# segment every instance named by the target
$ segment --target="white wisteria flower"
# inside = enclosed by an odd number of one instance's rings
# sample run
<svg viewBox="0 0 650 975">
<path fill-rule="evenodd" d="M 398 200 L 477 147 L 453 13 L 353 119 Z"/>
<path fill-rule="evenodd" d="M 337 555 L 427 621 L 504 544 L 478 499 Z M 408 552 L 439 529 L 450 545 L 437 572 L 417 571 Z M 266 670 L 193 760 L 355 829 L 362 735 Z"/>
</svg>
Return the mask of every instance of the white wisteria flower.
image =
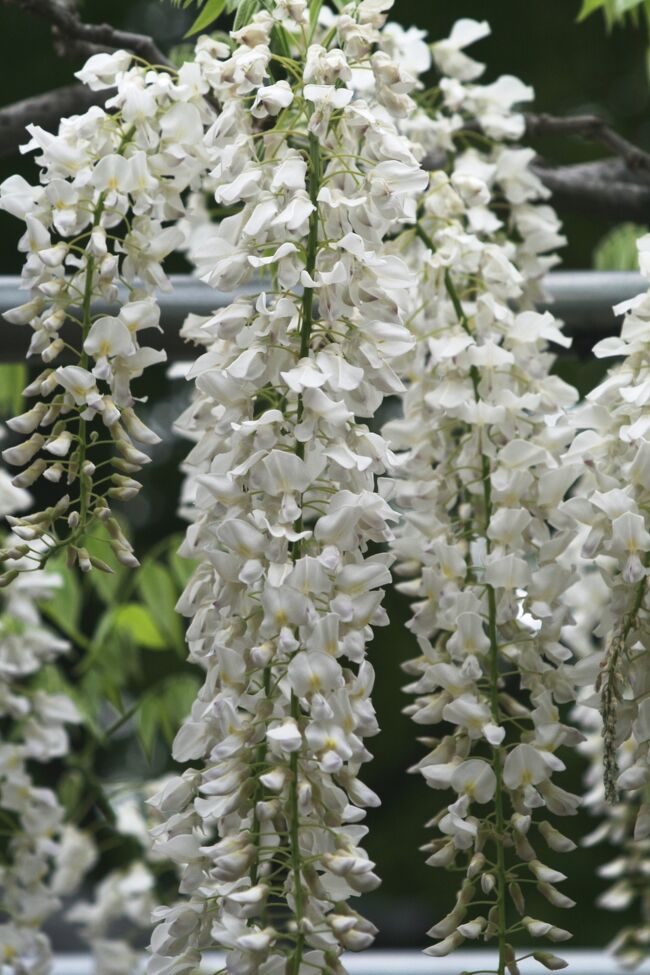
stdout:
<svg viewBox="0 0 650 975">
<path fill-rule="evenodd" d="M 103 561 L 87 555 L 83 538 L 94 518 L 109 522 L 117 559 L 127 565 L 138 564 L 109 509 L 110 499 L 127 500 L 138 487 L 134 478 L 125 490 L 122 476 L 133 474 L 150 459 L 135 443 L 153 445 L 159 438 L 135 417 L 131 382 L 149 366 L 165 360 L 164 351 L 140 345 L 140 331 L 158 327 L 159 312 L 153 292 L 170 287 L 161 263 L 183 241 L 183 233 L 176 224 L 184 211 L 183 193 L 206 168 L 201 135 L 215 115 L 199 88 L 188 85 L 182 72 L 149 69 L 124 51 L 94 55 L 77 76 L 94 90 L 108 89 L 105 108 L 94 106 L 82 115 L 62 120 L 56 135 L 32 125 L 24 151 L 36 151 L 41 184 L 32 187 L 20 176 L 9 177 L 0 188 L 0 207 L 24 221 L 27 229 L 18 246 L 25 255 L 21 286 L 31 294 L 28 301 L 4 314 L 9 323 L 29 325 L 32 335 L 27 355 L 39 355 L 47 368 L 28 385 L 24 395 L 36 399 L 36 406 L 8 423 L 12 431 L 29 439 L 4 450 L 5 463 L 26 468 L 13 479 L 17 487 L 28 487 L 41 477 L 68 488 L 56 506 L 15 520 L 13 528 L 31 543 L 42 565 L 60 548 L 84 570 L 108 568 Z M 97 302 L 119 306 L 117 315 L 99 314 Z"/>
<path fill-rule="evenodd" d="M 70 748 L 67 727 L 81 721 L 76 707 L 65 693 L 45 691 L 37 682 L 43 669 L 69 650 L 69 644 L 43 623 L 38 603 L 52 595 L 63 582 L 54 572 L 33 572 L 17 573 L 4 589 L 0 606 L 0 718 L 3 724 L 3 739 L 0 745 L 0 812 L 3 823 L 3 854 L 0 869 L 0 969 L 15 972 L 46 972 L 51 965 L 51 947 L 42 925 L 61 907 L 61 867 L 67 840 L 64 810 L 53 790 L 39 783 L 38 767 L 53 760 L 65 758 Z M 5 516 L 30 506 L 31 499 L 26 491 L 11 486 L 4 471 L 0 471 L 0 512 Z M 18 538 L 9 536 L 2 539 L 0 563 L 9 558 L 22 569 L 25 547 Z M 80 861 L 67 865 L 68 882 L 75 887 L 85 868 Z"/>
<path fill-rule="evenodd" d="M 572 617 L 562 595 L 573 579 L 571 545 L 573 526 L 566 529 L 557 510 L 580 472 L 578 462 L 561 463 L 572 432 L 557 416 L 575 403 L 577 392 L 549 372 L 553 360 L 546 343 L 570 344 L 551 315 L 530 310 L 543 274 L 556 260 L 551 251 L 562 242 L 556 217 L 542 202 L 547 193 L 528 169 L 530 153 L 502 142 L 520 136 L 524 122 L 512 105 L 531 97 L 531 91 L 511 77 L 481 87 L 475 81 L 483 69 L 462 50 L 488 32 L 487 24 L 464 20 L 455 26 L 448 40 L 432 45 L 444 103 L 429 117 L 420 108 L 401 124 L 442 165 L 432 172 L 412 226 L 396 238 L 396 249 L 420 275 L 407 318 L 417 346 L 399 360 L 399 374 L 404 378 L 403 417 L 386 423 L 383 434 L 399 457 L 394 480 L 385 489 L 405 515 L 390 546 L 396 555 L 400 589 L 414 600 L 410 625 L 421 654 L 403 666 L 414 679 L 407 689 L 417 697 L 406 710 L 419 725 L 441 725 L 436 738 L 425 739 L 431 750 L 415 767 L 432 788 L 452 791 L 452 801 L 427 824 L 440 830 L 427 846 L 429 865 L 465 871 L 454 908 L 428 932 L 437 941 L 426 953 L 444 956 L 468 939 L 498 942 L 498 972 L 517 971 L 511 936 L 519 931 L 561 941 L 554 928 L 525 916 L 525 884 L 532 883 L 554 905 L 568 907 L 572 902 L 554 887 L 564 876 L 537 858 L 535 830 L 552 852 L 560 839 L 566 851 L 574 846 L 542 817 L 575 813 L 579 800 L 551 780 L 565 765 L 555 751 L 581 739 L 560 717 L 559 706 L 575 697 L 575 679 L 561 629 Z M 621 524 L 620 536 L 641 548 L 646 541 L 635 525 Z M 489 138 L 484 149 L 471 148 L 466 133 L 479 127 Z"/>
<path fill-rule="evenodd" d="M 592 350 L 597 357 L 623 356 L 570 419 L 578 430 L 567 454 L 569 461 L 579 461 L 583 478 L 579 495 L 566 502 L 566 513 L 583 527 L 582 558 L 599 572 L 609 591 L 595 635 L 604 643 L 596 685 L 603 717 L 605 794 L 609 801 L 616 801 L 620 789 L 640 790 L 649 780 L 647 714 L 644 703 L 647 690 L 648 615 L 647 584 L 650 545 L 647 465 L 650 458 L 649 426 L 646 407 L 650 369 L 650 293 L 643 293 L 615 308 L 616 313 L 625 315 L 619 336 L 602 340 Z M 632 765 L 618 772 L 617 749 L 631 738 L 637 743 Z M 650 272 L 644 261 L 650 238 L 647 234 L 638 241 L 640 270 L 647 276 Z M 644 805 L 639 812 L 638 840 L 650 831 Z"/>
<path fill-rule="evenodd" d="M 357 777 L 370 755 L 363 740 L 378 731 L 371 700 L 374 673 L 364 654 L 374 626 L 387 622 L 381 603 L 391 558 L 368 547 L 389 540 L 396 516 L 376 489 L 375 477 L 386 471 L 391 455 L 383 439 L 366 426 L 385 396 L 403 389 L 393 364 L 414 345 L 401 313 L 417 278 L 386 240 L 415 214 L 416 199 L 428 183 L 406 138 L 391 119 L 394 97 L 404 107 L 410 85 L 396 62 L 377 57 L 388 3 L 362 3 L 316 27 L 309 41 L 293 5 L 275 4 L 233 34 L 233 50 L 200 37 L 195 58 L 222 109 L 202 143 L 211 167 L 208 186 L 228 213 L 211 225 L 197 205 L 186 249 L 200 276 L 215 289 L 258 288 L 201 322 L 192 315 L 183 331 L 206 350 L 189 370 L 197 395 L 179 425 L 196 443 L 186 463 L 196 501 L 183 552 L 200 563 L 178 606 L 189 620 L 190 658 L 206 670 L 205 684 L 174 744 L 174 757 L 192 765 L 158 800 L 169 820 L 156 833 L 156 851 L 175 860 L 180 869 L 180 902 L 160 910 L 151 945 L 150 973 L 179 973 L 195 967 L 211 945 L 226 950 L 229 971 L 305 974 L 319 968 L 340 972 L 339 954 L 371 945 L 375 928 L 346 902 L 380 882 L 362 846 L 364 809 L 379 800 Z M 281 82 L 272 80 L 269 41 L 275 17 L 281 20 L 294 67 Z M 359 93 L 352 84 L 352 66 L 374 80 Z M 260 291 L 259 274 L 269 279 Z"/>
</svg>

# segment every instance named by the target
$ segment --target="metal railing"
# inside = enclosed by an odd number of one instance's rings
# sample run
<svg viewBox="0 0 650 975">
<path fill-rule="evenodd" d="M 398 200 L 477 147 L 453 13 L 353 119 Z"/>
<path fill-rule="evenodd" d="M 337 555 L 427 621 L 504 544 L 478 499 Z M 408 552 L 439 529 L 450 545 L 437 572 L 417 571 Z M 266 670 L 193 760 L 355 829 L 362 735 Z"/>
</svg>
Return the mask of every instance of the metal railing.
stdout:
<svg viewBox="0 0 650 975">
<path fill-rule="evenodd" d="M 343 961 L 349 975 L 458 975 L 463 972 L 496 970 L 496 952 L 478 949 L 470 951 L 458 951 L 445 958 L 432 958 L 418 951 L 373 950 L 351 955 L 345 954 Z M 577 950 L 564 950 L 562 945 L 549 948 L 568 961 L 567 975 L 618 975 L 624 971 L 616 962 L 603 951 Z M 62 955 L 57 957 L 52 975 L 93 975 L 94 969 L 89 957 L 81 955 Z M 535 960 L 527 960 L 520 964 L 521 975 L 540 975 L 545 969 Z M 217 954 L 205 956 L 205 973 L 213 973 L 221 968 L 223 961 Z M 650 970 L 650 965 L 645 964 L 634 971 L 639 975 L 646 975 Z M 524 955 L 527 950 L 523 949 L 518 955 Z"/>
<path fill-rule="evenodd" d="M 648 282 L 640 274 L 623 272 L 562 271 L 550 273 L 546 281 L 546 288 L 552 300 L 546 307 L 566 323 L 569 332 L 575 334 L 583 345 L 591 339 L 616 330 L 616 321 L 612 312 L 612 306 L 648 289 Z M 171 361 L 193 357 L 193 352 L 180 336 L 180 328 L 187 314 L 208 315 L 231 300 L 231 296 L 219 293 L 192 277 L 185 275 L 172 276 L 173 291 L 159 295 L 164 333 L 164 345 Z M 24 360 L 30 337 L 30 328 L 0 323 L 0 363 Z M 16 276 L 0 277 L 0 314 L 28 300 L 27 292 L 20 290 L 20 278 Z M 111 307 L 98 304 L 95 311 L 106 313 L 115 311 Z"/>
</svg>

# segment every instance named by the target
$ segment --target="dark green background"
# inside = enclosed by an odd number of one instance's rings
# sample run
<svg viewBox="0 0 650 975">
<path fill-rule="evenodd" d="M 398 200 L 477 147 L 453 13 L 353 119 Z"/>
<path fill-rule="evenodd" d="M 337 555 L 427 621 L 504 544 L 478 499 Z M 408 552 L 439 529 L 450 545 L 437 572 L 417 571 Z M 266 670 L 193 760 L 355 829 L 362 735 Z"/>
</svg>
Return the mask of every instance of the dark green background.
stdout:
<svg viewBox="0 0 650 975">
<path fill-rule="evenodd" d="M 494 34 L 471 52 L 488 64 L 487 80 L 508 72 L 519 76 L 537 90 L 537 110 L 561 113 L 596 111 L 612 121 L 621 132 L 644 147 L 650 148 L 645 36 L 642 30 L 618 29 L 608 37 L 597 16 L 580 26 L 574 23 L 578 0 L 473 0 L 420 3 L 398 0 L 393 13 L 405 26 L 414 23 L 429 30 L 432 38 L 445 36 L 456 17 L 466 16 L 490 20 Z M 404 623 L 409 614 L 405 602 L 392 592 L 387 597 L 392 626 L 378 632 L 370 650 L 378 675 L 375 700 L 382 732 L 370 745 L 376 756 L 364 777 L 383 797 L 383 807 L 369 814 L 370 836 L 366 845 L 384 880 L 383 888 L 366 899 L 365 910 L 381 928 L 379 945 L 412 946 L 425 943 L 424 931 L 447 909 L 455 888 L 456 876 L 426 868 L 416 847 L 427 839 L 422 823 L 438 808 L 439 794 L 429 791 L 419 777 L 407 775 L 405 769 L 422 754 L 415 740 L 418 729 L 398 712 L 404 699 L 398 688 L 404 681 L 398 664 L 416 651 Z M 179 477 L 176 469 L 186 447 L 171 436 L 170 427 L 184 397 L 177 384 L 172 388 L 159 372 L 148 381 L 155 398 L 148 411 L 165 439 L 147 476 L 147 497 L 131 502 L 125 514 L 137 529 L 136 538 L 140 552 L 180 525 L 175 515 Z M 0 14 L 1 101 L 8 103 L 68 82 L 76 65 L 57 59 L 51 51 L 48 28 L 16 9 L 3 7 Z M 571 915 L 531 902 L 529 912 L 574 930 L 576 945 L 603 946 L 625 917 L 595 910 L 593 900 L 603 884 L 595 878 L 595 869 L 612 853 L 601 847 L 560 858 L 571 879 L 563 888 L 580 903 Z M 168 5 L 152 0 L 89 0 L 84 6 L 85 17 L 155 34 L 163 48 L 180 37 L 188 19 Z M 564 254 L 566 268 L 590 266 L 593 247 L 607 227 L 597 219 L 568 217 L 565 224 L 570 243 Z M 3 273 L 17 273 L 21 265 L 15 248 L 19 227 L 13 219 L 0 213 L 0 268 Z M 539 149 L 559 163 L 597 157 L 598 151 L 578 141 L 546 143 Z M 0 162 L 0 179 L 18 170 L 34 180 L 33 163 L 17 156 Z M 577 839 L 592 828 L 593 822 L 585 815 L 568 823 L 568 831 Z M 563 783 L 578 789 L 581 767 L 576 759 Z M 165 749 L 162 745 L 153 764 L 159 772 Z"/>
</svg>

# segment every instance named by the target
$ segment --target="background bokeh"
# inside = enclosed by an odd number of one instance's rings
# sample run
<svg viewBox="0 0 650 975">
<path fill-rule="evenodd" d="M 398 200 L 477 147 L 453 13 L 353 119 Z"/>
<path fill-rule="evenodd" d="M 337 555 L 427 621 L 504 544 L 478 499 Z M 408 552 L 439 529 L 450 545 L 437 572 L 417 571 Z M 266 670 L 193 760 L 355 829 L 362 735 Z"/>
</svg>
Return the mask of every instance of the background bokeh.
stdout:
<svg viewBox="0 0 650 975">
<path fill-rule="evenodd" d="M 647 39 L 642 29 L 618 28 L 608 36 L 598 16 L 576 25 L 577 0 L 429 0 L 396 0 L 394 17 L 405 26 L 415 23 L 435 38 L 445 36 L 459 15 L 490 20 L 493 34 L 471 53 L 488 63 L 487 78 L 511 72 L 536 88 L 538 110 L 562 114 L 591 111 L 602 115 L 631 140 L 650 148 L 649 86 L 646 64 Z M 403 702 L 400 662 L 415 652 L 414 642 L 405 626 L 409 607 L 393 591 L 386 597 L 392 625 L 378 632 L 370 649 L 377 674 L 375 701 L 382 732 L 371 744 L 376 760 L 366 768 L 365 781 L 383 797 L 383 808 L 370 812 L 367 848 L 385 882 L 381 888 L 366 899 L 364 910 L 380 927 L 379 946 L 415 946 L 426 943 L 425 931 L 450 903 L 455 877 L 426 868 L 417 847 L 428 838 L 423 823 L 438 809 L 439 795 L 427 789 L 421 778 L 405 771 L 421 756 L 416 727 L 399 713 Z M 148 420 L 164 438 L 146 475 L 145 491 L 123 510 L 133 530 L 138 551 L 143 553 L 183 526 L 176 513 L 180 484 L 178 467 L 186 446 L 171 434 L 172 419 L 181 411 L 187 395 L 182 382 L 166 380 L 163 370 L 150 370 Z M 0 11 L 0 62 L 2 66 L 1 101 L 6 104 L 70 81 L 75 65 L 57 58 L 52 52 L 48 28 L 13 6 Z M 579 902 L 569 919 L 545 905 L 543 916 L 575 932 L 575 945 L 603 946 L 622 922 L 634 919 L 594 909 L 594 899 L 605 884 L 596 878 L 597 865 L 611 857 L 611 851 L 601 847 L 572 854 L 566 891 Z M 107 19 L 120 26 L 153 34 L 163 48 L 178 40 L 190 18 L 160 0 L 86 0 L 82 9 L 87 20 Z M 162 739 L 146 759 L 127 732 L 101 760 L 100 775 L 110 776 L 128 764 L 135 773 L 162 772 L 169 748 Z M 591 267 L 593 250 L 608 227 L 596 218 L 565 216 L 569 243 L 563 255 L 565 268 Z M 19 273 L 20 261 L 15 248 L 19 226 L 7 215 L 0 213 L 0 274 Z M 572 162 L 598 157 L 598 150 L 578 140 L 554 140 L 538 148 L 557 162 Z M 134 678 L 143 686 L 166 665 L 172 673 L 183 671 L 178 656 L 159 655 Z M 16 152 L 13 158 L 0 160 L 0 180 L 17 171 L 34 180 L 34 165 Z M 576 839 L 590 831 L 594 822 L 584 813 L 570 823 L 567 831 Z M 582 766 L 576 758 L 565 774 L 564 785 L 578 789 Z M 583 384 L 585 366 L 573 359 L 568 367 L 573 381 Z M 537 915 L 533 901 L 528 912 Z"/>
</svg>

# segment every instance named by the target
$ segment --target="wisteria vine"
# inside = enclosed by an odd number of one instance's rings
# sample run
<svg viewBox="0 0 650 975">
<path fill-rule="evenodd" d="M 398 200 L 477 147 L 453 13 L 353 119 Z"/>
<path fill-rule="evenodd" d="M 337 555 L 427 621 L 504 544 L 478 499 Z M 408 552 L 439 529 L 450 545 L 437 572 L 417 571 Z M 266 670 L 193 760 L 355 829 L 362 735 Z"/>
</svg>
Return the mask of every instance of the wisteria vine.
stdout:
<svg viewBox="0 0 650 975">
<path fill-rule="evenodd" d="M 431 927 L 428 955 L 445 955 L 467 941 L 496 943 L 496 974 L 514 974 L 529 955 L 551 971 L 565 963 L 537 941 L 563 942 L 571 933 L 527 911 L 528 884 L 557 908 L 573 904 L 555 885 L 566 878 L 537 849 L 566 854 L 576 847 L 547 817 L 575 814 L 580 800 L 554 778 L 564 770 L 563 749 L 578 747 L 592 759 L 588 800 L 607 821 L 599 833 L 626 846 L 609 875 L 624 878 L 604 900 L 613 906 L 640 892 L 647 916 L 646 861 L 650 724 L 646 672 L 648 646 L 648 294 L 627 303 L 621 337 L 600 342 L 593 353 L 622 359 L 580 406 L 576 391 L 554 374 L 552 346 L 569 347 L 560 322 L 534 309 L 564 237 L 521 139 L 531 89 L 510 75 L 481 84 L 482 67 L 465 50 L 490 32 L 487 24 L 463 18 L 437 43 L 386 20 L 393 0 L 355 0 L 347 5 L 272 0 L 242 5 L 230 34 L 202 35 L 183 66 L 148 65 L 125 50 L 93 55 L 77 77 L 107 101 L 63 122 L 55 135 L 31 125 L 25 151 L 38 151 L 39 185 L 14 176 L 0 186 L 0 207 L 25 222 L 23 284 L 30 297 L 5 317 L 32 330 L 29 351 L 46 366 L 23 392 L 36 403 L 6 424 L 21 440 L 2 451 L 5 464 L 21 469 L 11 482 L 0 476 L 0 504 L 11 528 L 0 552 L 5 605 L 0 628 L 0 717 L 10 730 L 0 759 L 0 818 L 12 836 L 1 866 L 0 969 L 47 973 L 51 955 L 41 925 L 78 886 L 98 855 L 91 839 L 69 822 L 54 791 L 38 787 L 27 763 L 66 758 L 68 725 L 80 720 L 70 697 L 42 692 L 31 678 L 68 645 L 42 623 L 39 605 L 57 579 L 46 563 L 61 552 L 71 571 L 112 570 L 87 544 L 101 522 L 118 563 L 137 569 L 137 558 L 110 504 L 136 497 L 139 471 L 160 438 L 138 417 L 131 382 L 165 358 L 165 350 L 140 345 L 140 331 L 161 327 L 156 292 L 171 287 L 162 264 L 173 251 L 183 251 L 200 278 L 230 301 L 207 318 L 189 315 L 182 334 L 200 352 L 188 371 L 195 393 L 177 428 L 194 443 L 186 461 L 188 530 L 180 553 L 197 564 L 177 607 L 187 621 L 189 660 L 203 672 L 203 685 L 173 744 L 177 770 L 151 798 L 150 842 L 140 812 L 126 813 L 147 861 L 114 872 L 69 912 L 93 949 L 98 973 L 138 970 L 138 952 L 111 927 L 123 915 L 146 929 L 153 908 L 150 975 L 179 975 L 197 970 L 207 951 L 222 950 L 229 975 L 343 975 L 342 953 L 370 947 L 377 931 L 349 902 L 380 883 L 363 845 L 365 810 L 381 801 L 359 778 L 378 727 L 371 699 L 374 673 L 365 648 L 387 617 L 381 603 L 392 565 L 412 605 L 411 630 L 420 654 L 405 665 L 414 699 L 406 709 L 416 723 L 436 729 L 414 771 L 452 799 L 432 816 L 427 864 L 459 874 L 454 906 Z M 175 864 L 179 898 L 155 907 L 155 862 Z M 66 489 L 51 506 L 34 513 L 26 491 L 43 478 Z M 617 950 L 633 965 L 644 958 L 648 916 L 641 931 L 622 933 Z M 376 415 L 390 397 L 400 413 L 377 432 Z M 649 276 L 648 237 L 639 242 L 641 270 Z M 534 948 L 520 958 L 515 945 L 523 939 Z"/>
<path fill-rule="evenodd" d="M 140 332 L 159 327 L 160 312 L 155 297 L 156 289 L 170 289 L 161 263 L 184 240 L 176 221 L 184 214 L 183 193 L 201 171 L 205 162 L 196 152 L 205 124 L 213 113 L 195 82 L 196 66 L 187 64 L 175 76 L 144 66 L 126 52 L 94 55 L 77 76 L 93 90 L 110 90 L 105 109 L 95 106 L 83 115 L 63 120 L 56 136 L 32 125 L 24 151 L 37 151 L 42 181 L 34 187 L 18 176 L 7 179 L 0 189 L 0 207 L 25 222 L 26 230 L 18 245 L 26 255 L 21 285 L 32 294 L 28 301 L 4 314 L 7 321 L 33 329 L 27 355 L 38 355 L 47 367 L 25 387 L 24 396 L 37 401 L 28 411 L 8 421 L 8 428 L 27 439 L 2 451 L 5 464 L 26 468 L 13 479 L 16 486 L 29 488 L 42 477 L 69 490 L 46 510 L 10 519 L 13 531 L 22 541 L 18 554 L 40 568 L 58 550 L 67 553 L 69 566 L 110 571 L 106 561 L 88 553 L 83 540 L 97 519 L 109 527 L 112 551 L 122 564 L 136 566 L 137 560 L 110 507 L 112 500 L 129 501 L 141 488 L 134 476 L 151 458 L 136 444 L 154 446 L 160 438 L 137 417 L 131 384 L 146 368 L 167 359 L 164 350 L 140 345 Z M 13 551 L 3 553 L 8 567 L 0 578 L 6 585 L 22 570 L 12 566 Z M 98 302 L 119 306 L 115 316 L 96 309 Z"/>
<path fill-rule="evenodd" d="M 385 18 L 377 5 L 360 4 L 357 13 L 318 26 L 298 4 L 281 20 L 289 54 L 272 56 L 268 44 L 275 21 L 264 12 L 234 35 L 234 51 L 199 40 L 197 58 L 223 111 L 206 136 L 216 203 L 239 208 L 204 235 L 192 255 L 202 278 L 221 290 L 244 286 L 260 269 L 272 278 L 268 290 L 236 299 L 204 323 L 190 322 L 186 334 L 208 348 L 190 371 L 199 392 L 181 425 L 197 443 L 187 461 L 196 485 L 197 518 L 189 529 L 185 552 L 201 562 L 180 606 L 189 616 L 190 655 L 207 670 L 206 683 L 174 746 L 177 761 L 202 761 L 165 791 L 159 802 L 171 816 L 155 847 L 184 867 L 180 891 L 190 899 L 165 910 L 152 940 L 151 972 L 180 971 L 213 945 L 228 950 L 228 966 L 241 971 L 269 971 L 283 959 L 292 975 L 314 968 L 332 972 L 342 949 L 360 950 L 373 942 L 374 928 L 346 903 L 349 897 L 374 888 L 379 881 L 362 847 L 364 807 L 379 801 L 356 777 L 369 755 L 362 740 L 377 730 L 370 698 L 374 674 L 364 652 L 374 626 L 386 622 L 379 588 L 390 581 L 387 555 L 367 553 L 368 544 L 389 540 L 394 513 L 375 490 L 375 479 L 389 464 L 385 442 L 357 418 L 373 416 L 384 395 L 402 390 L 391 364 L 413 344 L 399 312 L 414 277 L 385 244 L 388 234 L 415 215 L 415 199 L 428 180 L 386 111 L 412 82 L 381 52 L 373 53 Z M 366 74 L 362 98 L 350 86 L 353 68 Z M 288 77 L 266 84 L 275 60 Z"/>
<path fill-rule="evenodd" d="M 399 575 L 414 577 L 398 586 L 415 600 L 411 627 L 422 655 L 404 666 L 416 679 L 407 689 L 418 696 L 406 710 L 419 725 L 450 725 L 452 730 L 428 741 L 432 751 L 416 766 L 433 789 L 451 789 L 456 798 L 431 820 L 442 835 L 428 843 L 429 865 L 465 870 L 454 908 L 428 932 L 438 942 L 426 952 L 444 956 L 467 940 L 497 940 L 499 974 L 515 970 L 518 960 L 512 940 L 520 931 L 535 939 L 565 940 L 571 934 L 526 912 L 526 883 L 532 883 L 557 908 L 573 903 L 554 886 L 564 875 L 539 860 L 531 827 L 535 824 L 546 847 L 565 853 L 575 845 L 536 812 L 542 806 L 553 814 L 574 814 L 579 800 L 550 780 L 564 765 L 555 752 L 563 744 L 575 744 L 579 736 L 560 719 L 558 706 L 575 696 L 560 631 L 570 612 L 560 598 L 573 575 L 565 554 L 573 533 L 556 531 L 555 509 L 577 476 L 576 465 L 562 466 L 559 458 L 572 432 L 558 423 L 558 411 L 570 409 L 578 394 L 549 372 L 552 361 L 546 342 L 569 345 L 552 316 L 527 309 L 528 295 L 554 257 L 546 254 L 560 243 L 556 215 L 545 205 L 542 184 L 528 171 L 529 151 L 502 143 L 522 134 L 523 120 L 512 107 L 532 93 L 511 77 L 484 87 L 474 83 L 482 68 L 461 51 L 464 45 L 484 35 L 487 26 L 465 20 L 447 42 L 432 48 L 436 65 L 447 73 L 438 84 L 443 99 L 429 120 L 422 111 L 412 123 L 426 139 L 427 150 L 449 155 L 452 138 L 462 142 L 477 127 L 486 136 L 484 148 L 469 147 L 450 158 L 450 171 L 435 171 L 420 207 L 416 226 L 402 235 L 401 248 L 421 274 L 409 321 L 418 345 L 405 366 L 404 418 L 387 424 L 384 433 L 402 458 L 393 496 L 404 514 L 394 545 Z M 561 964 L 552 953 L 536 950 L 533 957 L 549 968 Z"/>
</svg>

